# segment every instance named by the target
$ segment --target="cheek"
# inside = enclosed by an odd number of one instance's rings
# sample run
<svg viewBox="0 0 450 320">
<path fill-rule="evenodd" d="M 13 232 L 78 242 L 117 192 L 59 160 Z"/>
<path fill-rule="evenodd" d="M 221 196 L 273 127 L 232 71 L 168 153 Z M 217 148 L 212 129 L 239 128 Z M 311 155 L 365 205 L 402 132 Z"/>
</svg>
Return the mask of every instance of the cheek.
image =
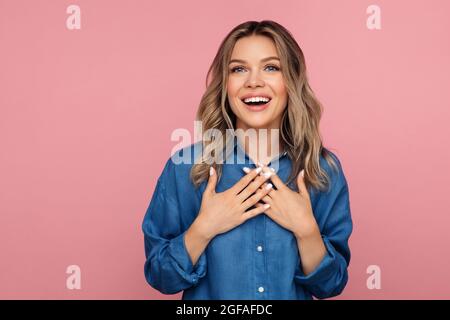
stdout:
<svg viewBox="0 0 450 320">
<path fill-rule="evenodd" d="M 227 92 L 230 97 L 233 98 L 238 95 L 239 89 L 240 88 L 238 80 L 231 77 L 228 79 L 227 86 Z"/>
<path fill-rule="evenodd" d="M 280 87 L 280 92 L 279 90 L 280 98 L 281 99 L 286 102 L 287 100 L 287 90 L 285 86 L 283 85 L 284 86 Z"/>
<path fill-rule="evenodd" d="M 280 99 L 286 98 L 287 94 L 287 90 L 283 80 L 281 76 L 278 80 L 277 78 L 274 84 L 274 88 L 276 92 Z"/>
<path fill-rule="evenodd" d="M 227 85 L 227 93 L 228 101 L 233 112 L 235 113 L 236 111 L 236 100 L 238 96 L 239 91 L 239 87 L 237 86 L 235 81 L 231 80 L 228 80 Z"/>
</svg>

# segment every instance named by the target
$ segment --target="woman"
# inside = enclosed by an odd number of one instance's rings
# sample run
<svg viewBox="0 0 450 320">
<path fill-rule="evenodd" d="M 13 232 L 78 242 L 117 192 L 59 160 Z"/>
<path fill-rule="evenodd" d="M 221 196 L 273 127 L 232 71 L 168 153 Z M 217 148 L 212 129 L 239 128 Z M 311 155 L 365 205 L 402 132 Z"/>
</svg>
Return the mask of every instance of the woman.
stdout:
<svg viewBox="0 0 450 320">
<path fill-rule="evenodd" d="M 183 299 L 299 299 L 326 298 L 340 294 L 346 285 L 348 277 L 347 269 L 350 259 L 348 240 L 352 231 L 348 186 L 339 161 L 335 155 L 323 147 L 319 132 L 321 107 L 308 83 L 303 53 L 291 34 L 282 26 L 272 21 L 250 21 L 235 27 L 224 39 L 208 73 L 207 89 L 201 101 L 197 116 L 204 132 L 218 132 L 227 137 L 225 149 L 223 139 L 204 136 L 201 141 L 177 152 L 168 160 L 158 181 L 143 222 L 146 255 L 145 274 L 148 283 L 162 293 L 171 294 L 183 291 Z M 187 157 L 188 164 L 173 160 Z M 257 134 L 245 135 L 250 130 Z M 235 143 L 229 149 L 230 141 Z"/>
</svg>

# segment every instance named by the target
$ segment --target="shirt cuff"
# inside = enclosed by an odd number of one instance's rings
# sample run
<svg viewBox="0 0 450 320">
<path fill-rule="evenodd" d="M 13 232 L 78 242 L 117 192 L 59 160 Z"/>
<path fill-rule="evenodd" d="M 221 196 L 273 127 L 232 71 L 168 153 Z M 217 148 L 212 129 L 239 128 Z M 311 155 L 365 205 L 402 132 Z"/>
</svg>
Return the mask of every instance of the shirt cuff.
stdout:
<svg viewBox="0 0 450 320">
<path fill-rule="evenodd" d="M 322 236 L 323 241 L 325 245 L 327 251 L 324 257 L 320 263 L 315 269 L 315 270 L 307 275 L 304 275 L 301 266 L 298 267 L 298 271 L 295 278 L 298 283 L 302 285 L 314 285 L 322 282 L 328 279 L 335 273 L 339 266 L 336 257 L 336 253 L 334 248 L 328 239 L 324 236 Z"/>
<path fill-rule="evenodd" d="M 168 250 L 170 255 L 173 259 L 175 268 L 184 279 L 193 284 L 196 284 L 200 278 L 204 277 L 206 273 L 206 257 L 205 252 L 202 252 L 195 266 L 193 265 L 185 245 L 185 237 L 186 231 L 181 234 L 175 238 L 173 238 L 170 242 Z"/>
</svg>

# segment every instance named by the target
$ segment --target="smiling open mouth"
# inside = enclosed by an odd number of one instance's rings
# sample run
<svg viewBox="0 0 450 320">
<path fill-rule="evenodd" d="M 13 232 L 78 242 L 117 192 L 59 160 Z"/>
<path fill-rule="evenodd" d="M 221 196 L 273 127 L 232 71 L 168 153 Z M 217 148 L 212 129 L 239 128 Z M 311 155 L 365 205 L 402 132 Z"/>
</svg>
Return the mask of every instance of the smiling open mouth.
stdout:
<svg viewBox="0 0 450 320">
<path fill-rule="evenodd" d="M 244 103 L 249 106 L 261 106 L 266 104 L 270 102 L 271 100 L 271 98 L 265 97 L 254 97 L 250 98 L 242 99 L 243 103 Z"/>
</svg>

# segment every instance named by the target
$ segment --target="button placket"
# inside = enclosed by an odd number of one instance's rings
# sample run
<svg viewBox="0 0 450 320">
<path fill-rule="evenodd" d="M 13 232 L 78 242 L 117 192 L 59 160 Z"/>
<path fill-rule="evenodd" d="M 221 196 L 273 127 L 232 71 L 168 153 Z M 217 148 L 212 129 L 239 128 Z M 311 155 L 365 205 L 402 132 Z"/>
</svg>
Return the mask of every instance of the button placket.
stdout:
<svg viewBox="0 0 450 320">
<path fill-rule="evenodd" d="M 261 215 L 255 218 L 255 232 L 254 245 L 255 269 L 255 289 L 257 298 L 263 298 L 263 294 L 266 289 L 266 273 L 264 251 L 263 253 L 264 244 L 265 226 L 264 215 Z"/>
</svg>

